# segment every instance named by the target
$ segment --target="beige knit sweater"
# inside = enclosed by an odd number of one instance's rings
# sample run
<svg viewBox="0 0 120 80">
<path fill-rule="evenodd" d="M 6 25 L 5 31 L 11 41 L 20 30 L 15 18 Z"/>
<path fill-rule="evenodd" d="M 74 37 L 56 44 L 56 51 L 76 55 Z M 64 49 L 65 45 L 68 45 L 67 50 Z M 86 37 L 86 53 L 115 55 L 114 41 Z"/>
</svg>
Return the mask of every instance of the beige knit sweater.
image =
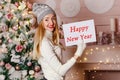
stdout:
<svg viewBox="0 0 120 80">
<path fill-rule="evenodd" d="M 74 63 L 75 65 L 76 60 L 73 58 L 72 58 L 69 60 L 64 64 L 61 63 L 61 58 L 62 60 L 61 54 L 61 50 L 59 46 L 54 46 L 51 41 L 52 36 L 52 32 L 48 31 L 46 31 L 46 33 L 43 39 L 42 43 L 40 47 L 41 52 L 41 56 L 38 61 L 42 68 L 44 75 L 47 80 L 63 80 L 63 77 L 68 70 L 73 66 Z"/>
</svg>

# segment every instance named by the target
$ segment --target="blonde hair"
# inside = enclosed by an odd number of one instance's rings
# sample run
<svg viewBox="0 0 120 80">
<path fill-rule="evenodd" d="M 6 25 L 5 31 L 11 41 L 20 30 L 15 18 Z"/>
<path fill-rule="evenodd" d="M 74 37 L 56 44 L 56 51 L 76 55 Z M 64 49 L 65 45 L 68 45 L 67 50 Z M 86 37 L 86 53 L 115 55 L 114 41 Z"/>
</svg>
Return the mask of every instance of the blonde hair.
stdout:
<svg viewBox="0 0 120 80">
<path fill-rule="evenodd" d="M 43 25 L 43 22 L 41 21 L 36 29 L 35 36 L 34 37 L 34 41 L 33 54 L 33 59 L 39 59 L 40 55 L 41 57 L 40 46 L 42 41 L 45 33 L 45 29 Z M 59 45 L 59 32 L 58 28 L 57 19 L 56 20 L 56 25 L 55 23 L 56 26 L 53 32 L 53 39 L 52 37 L 53 41 L 54 46 L 55 45 Z"/>
</svg>

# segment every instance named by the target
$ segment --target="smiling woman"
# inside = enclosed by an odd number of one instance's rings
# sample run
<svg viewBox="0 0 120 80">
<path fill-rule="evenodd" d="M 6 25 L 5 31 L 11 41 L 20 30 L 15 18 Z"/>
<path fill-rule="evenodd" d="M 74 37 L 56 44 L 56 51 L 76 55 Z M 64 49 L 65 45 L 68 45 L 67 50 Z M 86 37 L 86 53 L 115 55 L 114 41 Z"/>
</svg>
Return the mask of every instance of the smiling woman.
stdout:
<svg viewBox="0 0 120 80">
<path fill-rule="evenodd" d="M 56 21 L 56 16 L 52 14 L 50 14 L 46 15 L 43 19 L 43 24 L 45 29 L 51 31 L 53 31 L 57 22 Z"/>
<path fill-rule="evenodd" d="M 76 51 L 73 57 L 65 63 L 63 65 L 62 61 L 61 46 L 59 42 L 59 33 L 57 21 L 56 14 L 54 10 L 52 8 L 45 4 L 35 3 L 33 5 L 33 12 L 36 17 L 37 17 L 37 21 L 38 25 L 36 29 L 34 40 L 33 57 L 33 59 L 37 59 L 39 63 L 40 64 L 44 74 L 44 77 L 48 80 L 64 80 L 64 76 L 69 69 L 75 64 L 76 60 L 79 56 L 81 56 L 82 53 L 86 46 L 83 42 L 78 44 L 77 46 L 78 46 Z"/>
</svg>

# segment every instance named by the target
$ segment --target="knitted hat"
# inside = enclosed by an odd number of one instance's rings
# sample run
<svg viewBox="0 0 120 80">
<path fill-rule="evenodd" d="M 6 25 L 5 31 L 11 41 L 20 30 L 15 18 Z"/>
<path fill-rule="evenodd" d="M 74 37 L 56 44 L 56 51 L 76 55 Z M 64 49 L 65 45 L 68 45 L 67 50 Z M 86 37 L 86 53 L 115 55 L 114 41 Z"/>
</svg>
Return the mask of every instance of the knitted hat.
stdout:
<svg viewBox="0 0 120 80">
<path fill-rule="evenodd" d="M 33 5 L 33 9 L 32 7 L 33 11 L 32 9 L 34 15 L 37 17 L 37 21 L 38 25 L 39 23 L 44 17 L 45 16 L 48 14 L 53 13 L 51 14 L 55 14 L 55 12 L 52 8 L 45 4 L 38 3 L 34 3 Z"/>
</svg>

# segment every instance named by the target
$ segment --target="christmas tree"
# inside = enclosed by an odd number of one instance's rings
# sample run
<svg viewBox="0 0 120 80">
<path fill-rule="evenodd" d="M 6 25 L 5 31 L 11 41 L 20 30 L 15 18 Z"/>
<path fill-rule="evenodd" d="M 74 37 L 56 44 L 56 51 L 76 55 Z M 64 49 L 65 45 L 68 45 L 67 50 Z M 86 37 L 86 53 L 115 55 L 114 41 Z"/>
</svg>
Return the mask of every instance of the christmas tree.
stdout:
<svg viewBox="0 0 120 80">
<path fill-rule="evenodd" d="M 32 29 L 34 22 L 35 21 L 33 16 L 31 13 L 30 9 L 27 5 L 27 2 L 22 0 L 0 0 L 0 80 L 42 80 L 43 76 L 40 66 L 37 62 L 36 60 L 31 60 L 33 59 L 29 56 L 32 54 L 33 47 L 33 43 L 34 29 Z"/>
</svg>

